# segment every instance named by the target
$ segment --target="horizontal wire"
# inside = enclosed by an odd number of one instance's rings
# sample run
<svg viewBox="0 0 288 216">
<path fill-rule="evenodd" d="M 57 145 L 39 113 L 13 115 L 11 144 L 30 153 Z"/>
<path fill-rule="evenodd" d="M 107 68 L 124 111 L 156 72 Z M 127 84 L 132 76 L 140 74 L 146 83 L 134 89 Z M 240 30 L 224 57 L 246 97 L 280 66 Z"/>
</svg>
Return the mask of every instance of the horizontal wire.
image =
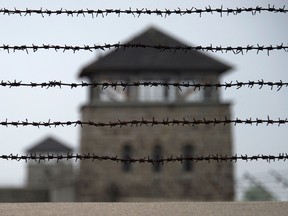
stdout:
<svg viewBox="0 0 288 216">
<path fill-rule="evenodd" d="M 89 154 L 67 154 L 65 155 L 61 154 L 53 155 L 55 154 L 40 155 L 42 154 L 35 155 L 37 154 L 24 155 L 20 156 L 11 154 L 9 155 L 0 155 L 0 159 L 13 160 L 19 161 L 22 160 L 29 161 L 27 160 L 32 160 L 40 162 L 40 161 L 44 161 L 57 160 L 57 162 L 61 160 L 69 160 L 73 159 L 78 160 L 87 160 L 110 161 L 126 163 L 143 163 L 162 164 L 170 162 L 179 162 L 190 161 L 195 162 L 204 161 L 209 162 L 213 161 L 220 162 L 236 162 L 240 160 L 248 162 L 249 161 L 254 161 L 263 160 L 269 162 L 279 161 L 281 160 L 286 161 L 288 158 L 288 153 L 281 153 L 278 155 L 265 155 L 261 154 L 250 156 L 245 155 L 237 156 L 237 154 L 233 156 L 222 155 L 220 154 L 203 156 L 173 156 L 166 158 L 154 159 L 149 157 L 137 158 L 118 158 L 117 156 L 113 157 L 107 156 L 101 156 L 93 154 L 88 153 Z"/>
<path fill-rule="evenodd" d="M 104 9 L 95 9 L 97 10 L 89 9 L 82 9 L 74 10 L 60 9 L 56 10 L 42 9 L 18 9 L 14 8 L 14 9 L 0 8 L 0 14 L 7 15 L 14 15 L 16 14 L 21 16 L 24 15 L 24 16 L 36 14 L 41 15 L 42 17 L 54 15 L 60 15 L 62 14 L 73 17 L 75 15 L 77 16 L 82 15 L 84 18 L 86 14 L 92 17 L 92 18 L 100 16 L 104 17 L 110 14 L 115 14 L 119 16 L 123 14 L 131 15 L 135 16 L 148 15 L 155 15 L 165 17 L 172 15 L 184 15 L 199 14 L 200 16 L 204 13 L 212 14 L 217 13 L 222 17 L 223 14 L 232 15 L 237 15 L 243 13 L 250 13 L 253 15 L 260 14 L 261 12 L 282 13 L 287 13 L 288 11 L 285 6 L 277 8 L 268 4 L 268 7 L 263 7 L 259 6 L 253 7 L 249 7 L 223 8 L 223 6 L 216 8 L 211 8 L 211 6 L 205 7 L 204 9 L 193 7 L 190 9 L 179 9 L 181 8 L 173 9 L 166 9 L 162 10 L 156 9 L 149 9 L 145 8 L 139 9 Z"/>
<path fill-rule="evenodd" d="M 282 50 L 288 53 L 288 45 L 283 45 L 283 43 L 276 45 L 262 45 L 256 44 L 258 45 L 236 46 L 234 47 L 230 46 L 226 47 L 209 45 L 211 46 L 180 46 L 158 45 L 151 45 L 138 43 L 132 44 L 133 43 L 123 44 L 119 43 L 113 44 L 109 44 L 105 43 L 104 45 L 95 45 L 97 44 L 91 45 L 76 46 L 66 45 L 52 45 L 48 44 L 38 45 L 8 45 L 6 44 L 0 45 L 0 49 L 8 52 L 13 51 L 13 52 L 18 51 L 26 51 L 27 55 L 29 52 L 27 51 L 31 50 L 34 52 L 41 50 L 49 50 L 51 49 L 57 51 L 61 50 L 62 52 L 69 51 L 73 51 L 74 53 L 77 51 L 87 51 L 104 50 L 102 51 L 113 49 L 116 51 L 120 48 L 124 48 L 124 50 L 130 48 L 144 48 L 155 49 L 163 52 L 166 51 L 173 51 L 174 53 L 178 51 L 183 51 L 187 52 L 192 51 L 220 52 L 224 53 L 231 52 L 234 54 L 244 54 L 244 52 L 257 51 L 257 55 L 261 51 L 266 51 L 268 55 L 272 51 L 278 50 L 278 51 Z"/>
<path fill-rule="evenodd" d="M 206 120 L 205 118 L 201 119 L 186 120 L 185 118 L 178 120 L 174 119 L 169 121 L 169 118 L 158 121 L 154 118 L 151 120 L 146 120 L 143 118 L 140 120 L 123 121 L 119 120 L 114 122 L 108 121 L 110 122 L 100 122 L 86 121 L 88 122 L 78 120 L 78 121 L 66 121 L 60 122 L 62 121 L 53 122 L 49 120 L 47 122 L 41 121 L 38 122 L 34 121 L 30 122 L 26 119 L 25 121 L 8 121 L 8 120 L 0 122 L 0 126 L 16 126 L 14 127 L 23 126 L 45 127 L 70 126 L 85 126 L 104 127 L 108 127 L 112 128 L 113 127 L 134 126 L 138 127 L 139 126 L 150 126 L 152 127 L 157 125 L 174 126 L 184 126 L 207 125 L 211 124 L 215 126 L 218 125 L 224 125 L 231 124 L 236 125 L 241 124 L 250 125 L 254 125 L 258 126 L 260 124 L 273 125 L 275 124 L 279 126 L 288 123 L 288 119 L 282 119 L 278 118 L 278 120 L 271 120 L 268 115 L 267 119 L 263 119 L 255 118 L 256 119 L 249 118 L 244 120 L 239 118 L 233 119 L 227 119 L 226 117 L 223 119 L 216 119 Z"/>
<path fill-rule="evenodd" d="M 282 87 L 288 87 L 288 82 L 283 82 L 282 80 L 275 82 L 270 81 L 266 82 L 262 79 L 263 80 L 242 82 L 240 81 L 220 83 L 207 83 L 185 82 L 156 82 L 152 81 L 134 82 L 129 83 L 129 82 L 118 81 L 112 82 L 93 82 L 89 83 L 85 82 L 77 83 L 65 83 L 61 81 L 51 81 L 38 83 L 34 82 L 26 83 L 22 83 L 22 81 L 1 81 L 0 86 L 12 88 L 13 87 L 39 87 L 49 89 L 47 88 L 60 87 L 58 88 L 65 87 L 70 87 L 71 89 L 79 87 L 91 87 L 95 88 L 97 87 L 101 87 L 101 89 L 105 89 L 111 86 L 115 91 L 117 87 L 121 87 L 124 91 L 128 87 L 136 87 L 140 86 L 149 87 L 175 87 L 181 90 L 184 88 L 194 88 L 194 90 L 199 90 L 209 88 L 215 88 L 216 90 L 219 88 L 225 88 L 225 89 L 234 87 L 239 89 L 245 86 L 252 88 L 259 85 L 259 89 L 262 89 L 264 85 L 270 87 L 272 91 L 275 86 L 278 92 Z"/>
</svg>

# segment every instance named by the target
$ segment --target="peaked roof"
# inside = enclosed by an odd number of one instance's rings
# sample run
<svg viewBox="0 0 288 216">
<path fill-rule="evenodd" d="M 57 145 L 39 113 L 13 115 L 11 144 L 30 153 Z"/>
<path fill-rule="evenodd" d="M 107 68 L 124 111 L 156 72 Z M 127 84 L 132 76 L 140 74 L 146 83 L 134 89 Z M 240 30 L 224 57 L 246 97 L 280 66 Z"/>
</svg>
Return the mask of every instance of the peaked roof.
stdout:
<svg viewBox="0 0 288 216">
<path fill-rule="evenodd" d="M 72 151 L 72 148 L 69 147 L 63 144 L 51 137 L 48 137 L 39 143 L 28 149 L 27 148 L 27 153 L 68 153 Z"/>
<path fill-rule="evenodd" d="M 96 74 L 100 72 L 125 71 L 162 71 L 164 72 L 168 70 L 171 71 L 203 71 L 216 72 L 220 73 L 229 70 L 231 67 L 207 55 L 200 51 L 188 51 L 180 50 L 175 53 L 172 51 L 164 51 L 148 48 L 124 48 L 120 47 L 117 51 L 113 51 L 102 57 L 97 59 L 82 70 L 79 76 L 81 77 Z M 185 44 L 160 31 L 157 29 L 150 27 L 145 31 L 126 43 L 127 44 L 163 45 L 172 46 L 185 46 Z"/>
</svg>

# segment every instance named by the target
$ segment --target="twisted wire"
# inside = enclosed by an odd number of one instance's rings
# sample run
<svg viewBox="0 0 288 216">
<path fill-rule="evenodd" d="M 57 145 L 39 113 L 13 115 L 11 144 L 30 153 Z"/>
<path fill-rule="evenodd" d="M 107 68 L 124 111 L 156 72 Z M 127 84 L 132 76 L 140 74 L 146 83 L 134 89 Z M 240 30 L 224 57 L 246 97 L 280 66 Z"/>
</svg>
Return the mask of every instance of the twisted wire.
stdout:
<svg viewBox="0 0 288 216">
<path fill-rule="evenodd" d="M 110 14 L 115 14 L 119 16 L 124 14 L 136 16 L 138 17 L 142 15 L 155 15 L 165 17 L 172 15 L 179 15 L 181 16 L 186 15 L 197 14 L 201 17 L 202 14 L 213 14 L 215 13 L 220 14 L 221 18 L 223 14 L 232 15 L 236 15 L 244 13 L 250 13 L 253 15 L 260 14 L 261 12 L 280 13 L 287 13 L 288 11 L 285 6 L 277 8 L 273 5 L 272 7 L 269 3 L 267 7 L 255 6 L 257 7 L 249 7 L 223 8 L 223 6 L 216 8 L 211 8 L 211 5 L 204 8 L 199 8 L 193 7 L 190 9 L 179 9 L 181 8 L 173 9 L 166 9 L 162 10 L 156 9 L 149 9 L 145 8 L 139 9 L 138 8 L 134 9 L 128 8 L 130 9 L 82 9 L 74 10 L 60 9 L 56 10 L 42 9 L 18 9 L 14 8 L 14 9 L 0 8 L 0 14 L 5 15 L 16 15 L 25 16 L 37 15 L 41 15 L 42 17 L 54 15 L 65 15 L 73 17 L 75 15 L 77 16 L 82 15 L 84 18 L 87 14 L 93 18 L 100 16 L 104 17 Z"/>
<path fill-rule="evenodd" d="M 221 155 L 221 154 L 203 156 L 171 156 L 167 158 L 154 159 L 149 157 L 137 158 L 118 158 L 117 154 L 115 157 L 107 156 L 102 156 L 89 153 L 87 154 L 65 154 L 67 155 L 59 154 L 56 155 L 47 153 L 47 155 L 38 154 L 38 155 L 34 154 L 26 155 L 19 156 L 18 154 L 14 155 L 13 154 L 7 155 L 0 155 L 0 159 L 9 160 L 14 160 L 19 161 L 23 160 L 27 162 L 30 160 L 39 161 L 37 162 L 56 160 L 57 162 L 61 160 L 70 160 L 75 159 L 75 161 L 81 160 L 104 161 L 111 161 L 125 163 L 143 163 L 158 164 L 162 164 L 170 162 L 181 162 L 186 161 L 199 162 L 204 161 L 208 162 L 215 161 L 219 163 L 224 162 L 230 162 L 247 161 L 245 162 L 252 161 L 256 161 L 263 160 L 269 162 L 273 162 L 282 160 L 285 161 L 288 159 L 288 153 L 279 153 L 279 155 L 267 155 L 261 154 L 250 156 L 246 155 L 248 154 L 238 156 L 236 153 L 234 156 Z"/>
<path fill-rule="evenodd" d="M 225 88 L 225 89 L 234 87 L 238 89 L 247 86 L 248 88 L 252 88 L 258 85 L 261 90 L 263 86 L 267 86 L 271 88 L 272 91 L 274 87 L 279 91 L 284 87 L 288 87 L 288 82 L 283 82 L 282 80 L 275 82 L 268 81 L 266 82 L 262 79 L 263 80 L 242 82 L 240 81 L 220 83 L 207 83 L 185 82 L 155 82 L 157 81 L 130 82 L 132 83 L 120 81 L 110 82 L 93 82 L 89 83 L 85 82 L 77 83 L 67 83 L 60 81 L 51 81 L 38 83 L 34 82 L 26 83 L 22 83 L 22 81 L 1 81 L 0 86 L 12 88 L 13 87 L 39 87 L 49 89 L 47 88 L 60 87 L 58 88 L 65 87 L 70 87 L 71 89 L 79 87 L 90 87 L 94 88 L 99 87 L 103 90 L 111 86 L 115 91 L 119 86 L 124 90 L 128 87 L 137 87 L 141 86 L 148 87 L 175 87 L 181 90 L 184 88 L 194 88 L 194 90 L 199 90 L 209 88 L 215 88 L 216 90 L 219 88 Z"/>
<path fill-rule="evenodd" d="M 116 51 L 120 48 L 124 48 L 123 50 L 130 48 L 144 48 L 155 49 L 161 51 L 173 51 L 174 53 L 178 51 L 183 51 L 187 52 L 192 51 L 220 52 L 225 53 L 231 52 L 234 54 L 244 54 L 244 52 L 256 51 L 257 55 L 261 50 L 261 52 L 266 51 L 269 56 L 270 51 L 282 50 L 288 53 L 288 45 L 285 45 L 282 43 L 278 45 L 262 45 L 256 44 L 258 45 L 236 46 L 234 47 L 230 46 L 226 47 L 209 45 L 211 46 L 179 46 L 157 45 L 151 45 L 138 43 L 132 44 L 133 43 L 123 44 L 119 43 L 113 44 L 105 44 L 103 45 L 95 45 L 97 44 L 91 45 L 76 46 L 64 45 L 52 45 L 48 44 L 38 45 L 31 44 L 33 45 L 0 45 L 0 49 L 8 52 L 13 51 L 13 52 L 18 51 L 26 51 L 27 55 L 29 52 L 27 51 L 31 50 L 34 52 L 41 50 L 49 50 L 51 49 L 57 51 L 62 50 L 63 52 L 68 51 L 73 51 L 74 53 L 77 51 L 89 51 L 91 52 L 97 50 L 101 50 L 103 51 L 112 49 Z"/>
<path fill-rule="evenodd" d="M 0 122 L 0 126 L 16 126 L 14 127 L 23 126 L 32 126 L 40 128 L 41 127 L 77 126 L 79 126 L 109 127 L 111 128 L 113 127 L 134 126 L 138 127 L 139 126 L 151 126 L 151 127 L 159 125 L 170 126 L 186 126 L 205 125 L 209 125 L 211 124 L 215 126 L 218 125 L 224 125 L 231 124 L 235 125 L 241 124 L 250 125 L 254 125 L 258 126 L 260 124 L 273 125 L 275 124 L 279 126 L 288 123 L 288 119 L 282 119 L 278 118 L 278 120 L 269 119 L 269 115 L 266 119 L 261 119 L 257 118 L 253 119 L 252 118 L 242 119 L 237 118 L 235 119 L 229 119 L 225 117 L 224 119 L 212 119 L 208 120 L 204 118 L 200 119 L 187 120 L 184 118 L 181 120 L 174 119 L 169 121 L 169 118 L 165 119 L 159 121 L 154 118 L 151 120 L 147 120 L 143 118 L 140 120 L 123 121 L 119 120 L 114 122 L 107 122 L 79 121 L 81 120 L 75 121 L 53 121 L 48 120 L 47 122 L 43 121 L 36 122 L 36 121 L 29 122 L 27 119 L 24 121 L 8 121 L 8 120 Z"/>
</svg>

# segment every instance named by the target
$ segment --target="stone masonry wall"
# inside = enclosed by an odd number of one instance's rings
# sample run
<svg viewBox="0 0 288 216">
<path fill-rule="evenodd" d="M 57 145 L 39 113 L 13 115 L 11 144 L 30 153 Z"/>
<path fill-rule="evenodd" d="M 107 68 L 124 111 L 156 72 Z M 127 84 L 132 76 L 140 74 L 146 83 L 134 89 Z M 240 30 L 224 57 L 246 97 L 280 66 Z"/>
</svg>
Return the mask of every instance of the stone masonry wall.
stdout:
<svg viewBox="0 0 288 216">
<path fill-rule="evenodd" d="M 169 163 L 163 165 L 160 172 L 154 172 L 151 164 L 133 164 L 130 172 L 123 172 L 123 164 L 109 161 L 100 162 L 87 160 L 81 162 L 76 195 L 78 201 L 126 201 L 179 200 L 216 201 L 233 200 L 234 196 L 233 179 L 233 164 L 229 162 L 220 164 L 215 162 L 203 162 L 193 163 L 192 171 L 184 172 L 181 162 Z M 131 158 L 136 158 L 148 156 L 152 157 L 154 145 L 161 145 L 163 149 L 163 157 L 178 156 L 183 155 L 183 146 L 189 144 L 193 147 L 193 155 L 203 155 L 216 154 L 231 155 L 233 151 L 232 144 L 231 125 L 217 125 L 179 126 L 156 126 L 122 127 L 99 127 L 83 126 L 81 133 L 81 153 L 93 153 L 97 155 L 105 155 L 122 157 L 123 147 L 128 144 L 133 148 Z M 209 119 L 230 117 L 230 111 L 229 104 L 210 103 L 181 104 L 154 104 L 114 105 L 104 104 L 97 106 L 85 106 L 82 110 L 82 121 L 101 121 L 105 122 L 121 120 L 146 119 L 151 120 L 154 116 L 155 120 L 172 119 L 185 119 L 189 120 L 203 118 Z"/>
<path fill-rule="evenodd" d="M 20 188 L 1 188 L 0 191 L 0 203 L 5 202 L 23 202 L 21 203 L 28 202 L 48 202 L 49 200 L 49 191 L 47 190 L 32 189 Z"/>
</svg>

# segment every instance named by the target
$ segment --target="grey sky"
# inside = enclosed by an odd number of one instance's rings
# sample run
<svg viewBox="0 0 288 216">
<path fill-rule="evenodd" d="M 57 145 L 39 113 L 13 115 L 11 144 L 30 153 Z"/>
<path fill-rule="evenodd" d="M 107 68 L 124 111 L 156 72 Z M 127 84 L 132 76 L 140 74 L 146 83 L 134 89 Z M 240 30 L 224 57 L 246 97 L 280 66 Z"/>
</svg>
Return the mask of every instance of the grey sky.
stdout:
<svg viewBox="0 0 288 216">
<path fill-rule="evenodd" d="M 152 25 L 191 45 L 203 45 L 242 46 L 260 44 L 266 45 L 287 44 L 288 33 L 287 22 L 287 14 L 275 14 L 264 12 L 256 16 L 244 13 L 236 16 L 232 15 L 225 15 L 221 18 L 219 14 L 203 14 L 201 18 L 197 15 L 171 16 L 166 18 L 144 15 L 136 19 L 131 15 L 123 15 L 119 18 L 112 14 L 104 18 L 78 17 L 69 17 L 62 15 L 42 18 L 39 14 L 27 17 L 0 15 L 0 23 L 1 27 L 0 43 L 13 45 L 32 44 L 62 44 L 75 45 L 112 43 L 125 41 L 135 34 Z M 88 93 L 87 88 L 79 88 L 72 90 L 65 88 L 61 90 L 54 88 L 49 89 L 13 88 L 11 89 L 0 87 L 0 121 L 7 119 L 13 121 L 26 119 L 33 121 L 63 121 L 80 119 L 80 108 L 87 100 Z M 69 82 L 80 82 L 78 75 L 80 69 L 91 61 L 102 52 L 89 52 L 81 51 L 74 54 L 68 51 L 64 53 L 50 50 L 27 54 L 19 51 L 14 53 L 0 52 L 1 67 L 0 72 L 0 80 L 9 81 L 15 80 L 26 82 L 41 82 L 53 80 Z M 246 0 L 236 1 L 210 1 L 200 0 L 196 1 L 138 0 L 93 1 L 89 0 L 49 1 L 34 0 L 28 1 L 2 1 L 1 7 L 22 9 L 27 8 L 60 9 L 58 8 L 73 9 L 137 8 L 164 9 L 187 8 L 196 7 L 203 8 L 209 5 L 213 7 L 250 7 L 261 6 L 266 7 L 269 3 L 278 7 L 284 6 L 287 1 L 281 0 L 274 1 L 258 0 L 250 1 Z M 261 79 L 272 81 L 288 81 L 287 68 L 288 68 L 287 53 L 283 51 L 274 51 L 268 56 L 264 53 L 251 52 L 243 55 L 225 54 L 218 53 L 213 55 L 234 67 L 233 71 L 223 76 L 221 82 L 256 80 Z M 238 90 L 230 89 L 222 90 L 222 99 L 233 103 L 232 109 L 233 117 L 246 118 L 267 118 L 267 114 L 272 118 L 286 118 L 288 108 L 287 87 L 278 92 L 265 87 L 261 90 L 244 88 Z M 234 152 L 238 154 L 275 154 L 287 152 L 287 126 L 239 126 L 233 126 L 234 142 Z M 24 154 L 27 148 L 50 134 L 77 149 L 79 141 L 80 131 L 78 127 L 37 128 L 31 127 L 5 127 L 0 127 L 1 145 L 0 155 L 13 153 Z M 0 185 L 21 185 L 24 181 L 25 163 L 12 161 L 0 161 Z M 273 169 L 282 171 L 288 169 L 287 162 L 267 162 L 240 162 L 236 164 L 236 175 L 241 176 L 246 171 L 253 173 L 263 172 Z"/>
</svg>

